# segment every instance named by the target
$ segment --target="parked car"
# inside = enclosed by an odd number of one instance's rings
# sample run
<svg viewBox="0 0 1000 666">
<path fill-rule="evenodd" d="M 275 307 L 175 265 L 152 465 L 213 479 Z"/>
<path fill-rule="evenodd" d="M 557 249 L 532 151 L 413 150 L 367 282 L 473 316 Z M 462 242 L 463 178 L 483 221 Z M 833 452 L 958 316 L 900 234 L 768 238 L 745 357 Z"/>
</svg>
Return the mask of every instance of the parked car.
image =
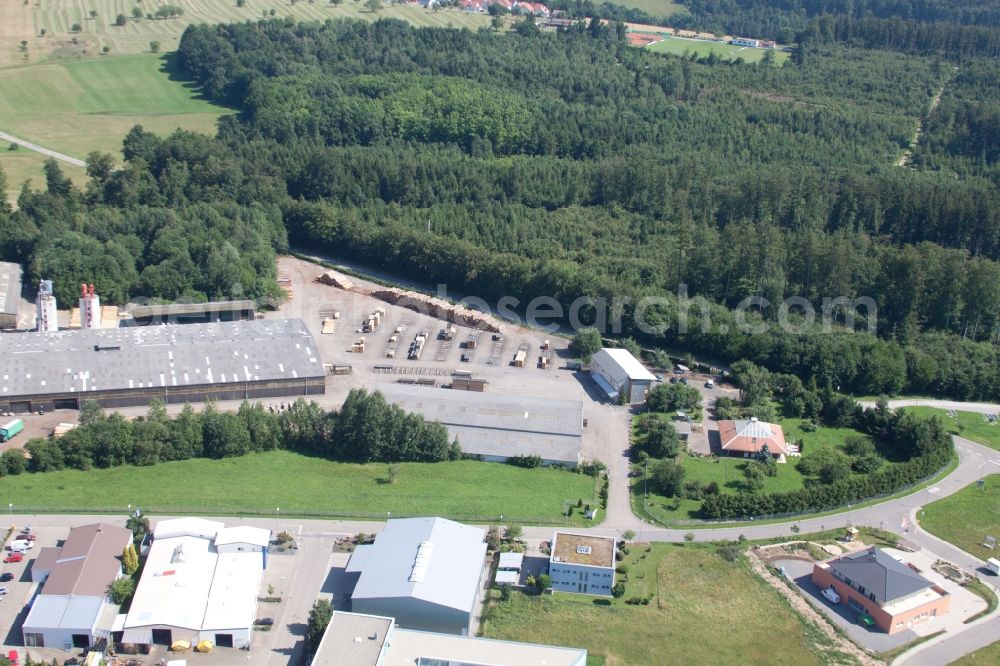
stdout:
<svg viewBox="0 0 1000 666">
<path fill-rule="evenodd" d="M 8 653 L 8 660 L 12 666 L 19 666 L 19 659 L 17 650 L 12 649 Z"/>
<path fill-rule="evenodd" d="M 706 381 L 705 386 L 705 387 L 710 389 L 715 387 L 715 385 L 713 380 L 710 379 Z"/>
<path fill-rule="evenodd" d="M 0 587 L 0 595 L 6 595 L 9 591 L 7 587 Z"/>
<path fill-rule="evenodd" d="M 663 382 L 664 380 L 662 375 L 660 374 L 656 374 L 655 377 L 656 381 L 659 382 Z"/>
<path fill-rule="evenodd" d="M 5 572 L 2 574 L 0 574 L 0 582 L 8 582 L 14 580 L 14 574 L 10 572 Z"/>
<path fill-rule="evenodd" d="M 674 384 L 678 382 L 678 378 L 675 376 L 671 376 L 669 382 L 672 384 Z"/>
<path fill-rule="evenodd" d="M 274 622 L 273 618 L 260 618 L 255 620 L 254 624 L 260 626 L 273 626 Z"/>
<path fill-rule="evenodd" d="M 680 380 L 681 383 L 686 385 L 687 383 L 688 385 L 688 381 L 687 377 L 681 377 Z"/>
<path fill-rule="evenodd" d="M 12 552 L 4 558 L 3 563 L 15 563 L 23 561 L 23 554 L 19 552 Z"/>
<path fill-rule="evenodd" d="M 827 599 L 834 604 L 840 604 L 840 596 L 833 587 L 829 587 L 822 590 L 821 594 Z"/>
<path fill-rule="evenodd" d="M 23 533 L 16 536 L 16 540 L 36 541 L 37 537 L 35 534 L 27 533 Z"/>
</svg>

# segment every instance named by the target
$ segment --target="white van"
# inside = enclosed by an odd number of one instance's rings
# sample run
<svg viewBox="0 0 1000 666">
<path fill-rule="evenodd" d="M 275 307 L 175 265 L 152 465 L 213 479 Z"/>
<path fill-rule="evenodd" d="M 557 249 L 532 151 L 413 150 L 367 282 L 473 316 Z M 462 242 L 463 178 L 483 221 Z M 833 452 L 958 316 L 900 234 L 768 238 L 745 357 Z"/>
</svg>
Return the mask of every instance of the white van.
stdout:
<svg viewBox="0 0 1000 666">
<path fill-rule="evenodd" d="M 834 604 L 839 604 L 840 600 L 840 596 L 832 586 L 822 590 L 821 594 L 831 602 Z"/>
<path fill-rule="evenodd" d="M 29 541 L 25 540 L 15 540 L 11 542 L 10 547 L 11 552 L 16 552 L 25 553 L 33 547 L 33 543 Z"/>
</svg>

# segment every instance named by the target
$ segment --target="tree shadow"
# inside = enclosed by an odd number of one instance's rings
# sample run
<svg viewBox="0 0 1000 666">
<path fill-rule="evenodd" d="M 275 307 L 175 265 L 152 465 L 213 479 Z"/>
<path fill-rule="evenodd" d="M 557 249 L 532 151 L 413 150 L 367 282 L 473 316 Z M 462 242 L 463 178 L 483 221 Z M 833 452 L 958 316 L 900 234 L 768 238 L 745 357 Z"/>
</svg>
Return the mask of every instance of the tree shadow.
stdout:
<svg viewBox="0 0 1000 666">
<path fill-rule="evenodd" d="M 224 106 L 217 101 L 212 99 L 204 95 L 201 87 L 179 64 L 178 54 L 175 52 L 161 54 L 159 58 L 160 62 L 159 72 L 167 75 L 168 80 L 178 83 L 183 87 L 190 92 L 193 98 L 202 101 L 208 102 L 218 106 Z"/>
</svg>

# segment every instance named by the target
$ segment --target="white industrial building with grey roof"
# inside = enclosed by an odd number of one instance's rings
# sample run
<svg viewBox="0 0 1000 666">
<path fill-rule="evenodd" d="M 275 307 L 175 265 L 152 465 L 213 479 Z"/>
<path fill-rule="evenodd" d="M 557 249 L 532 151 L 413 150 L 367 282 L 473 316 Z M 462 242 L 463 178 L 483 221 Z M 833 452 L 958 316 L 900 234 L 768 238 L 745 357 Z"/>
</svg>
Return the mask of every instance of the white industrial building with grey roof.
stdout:
<svg viewBox="0 0 1000 666">
<path fill-rule="evenodd" d="M 514 456 L 538 456 L 545 465 L 560 464 L 571 468 L 579 465 L 583 431 L 583 405 L 581 401 L 552 399 L 529 396 L 503 395 L 441 389 L 411 385 L 381 383 L 375 387 L 388 401 L 409 412 L 420 414 L 429 421 L 438 421 L 446 427 L 451 438 L 457 438 L 463 453 L 480 456 L 487 461 L 501 463 Z"/>
<path fill-rule="evenodd" d="M 651 373 L 626 349 L 610 348 L 603 348 L 593 355 L 591 362 L 591 376 L 609 400 L 618 400 L 623 393 L 627 403 L 643 403 L 652 385 L 656 380 L 655 376 Z"/>
<path fill-rule="evenodd" d="M 290 319 L 104 329 L 72 330 L 44 333 L 27 332 L 0 336 L 0 356 L 5 360 L 0 373 L 0 410 L 18 413 L 56 409 L 78 409 L 84 401 L 91 398 L 107 408 L 147 404 L 155 397 L 167 403 L 201 402 L 210 399 L 231 400 L 298 395 L 316 395 L 325 393 L 325 372 L 315 341 L 301 320 Z"/>
<path fill-rule="evenodd" d="M 390 519 L 373 544 L 357 546 L 349 561 L 346 574 L 360 574 L 351 596 L 353 612 L 394 617 L 399 625 L 406 628 L 462 635 L 468 634 L 478 594 L 486 553 L 485 533 L 483 529 L 440 518 Z"/>
<path fill-rule="evenodd" d="M 160 520 L 153 533 L 153 542 L 127 616 L 120 616 L 115 629 L 122 632 L 121 643 L 139 645 L 170 645 L 179 640 L 188 641 L 193 645 L 206 640 L 220 647 L 245 647 L 250 643 L 262 576 L 267 564 L 270 530 L 241 526 L 227 528 L 223 523 L 196 518 Z"/>
</svg>

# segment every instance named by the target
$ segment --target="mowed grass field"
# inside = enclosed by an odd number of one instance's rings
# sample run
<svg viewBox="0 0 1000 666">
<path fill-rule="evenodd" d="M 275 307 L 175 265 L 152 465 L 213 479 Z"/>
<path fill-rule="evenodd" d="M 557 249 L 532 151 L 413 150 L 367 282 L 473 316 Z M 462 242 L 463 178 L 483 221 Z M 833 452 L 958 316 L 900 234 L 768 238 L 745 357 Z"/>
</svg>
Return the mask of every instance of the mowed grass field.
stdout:
<svg viewBox="0 0 1000 666">
<path fill-rule="evenodd" d="M 236 7 L 236 0 L 170 0 L 169 4 L 183 8 L 184 13 L 180 18 L 167 20 L 132 19 L 132 9 L 138 5 L 145 13 L 154 11 L 159 4 L 151 0 L 137 3 L 133 0 L 32 0 L 27 6 L 16 0 L 4 0 L 3 5 L 10 5 L 0 15 L 10 23 L 20 25 L 18 32 L 29 32 L 3 45 L 0 64 L 23 62 L 26 56 L 20 51 L 20 38 L 29 40 L 27 59 L 36 62 L 51 56 L 76 57 L 98 54 L 106 45 L 116 54 L 148 51 L 150 41 L 159 41 L 163 51 L 174 50 L 187 24 L 213 24 L 257 20 L 273 12 L 275 17 L 293 16 L 299 19 L 323 21 L 329 18 L 346 17 L 373 20 L 380 18 L 398 18 L 419 26 L 450 26 L 475 29 L 489 24 L 489 16 L 454 10 L 427 10 L 415 4 L 387 5 L 378 13 L 369 12 L 361 1 L 347 0 L 335 7 L 327 0 L 301 0 L 293 4 L 287 0 L 247 0 L 244 7 Z M 127 25 L 119 27 L 114 25 L 117 14 L 128 16 Z M 82 29 L 78 33 L 70 32 L 75 23 Z M 97 16 L 91 19 L 90 10 L 97 11 Z M 46 31 L 46 36 L 39 36 L 42 29 Z"/>
<path fill-rule="evenodd" d="M 919 522 L 923 529 L 983 560 L 997 556 L 997 549 L 989 550 L 982 545 L 985 536 L 990 535 L 1000 539 L 1000 473 L 984 477 L 985 488 L 981 489 L 973 484 L 950 496 L 925 506 L 918 516 Z"/>
<path fill-rule="evenodd" d="M 22 184 L 26 181 L 31 180 L 33 190 L 43 189 L 45 185 L 45 179 L 43 171 L 44 162 L 47 158 L 40 154 L 21 148 L 15 151 L 7 151 L 8 144 L 0 141 L 0 166 L 3 170 L 7 178 L 7 191 L 0 193 L 10 204 L 15 205 Z M 83 187 L 88 180 L 85 169 L 64 163 L 60 163 L 63 173 L 68 177 L 79 187 Z"/>
<path fill-rule="evenodd" d="M 927 407 L 906 407 L 905 410 L 922 416 L 939 415 L 948 430 L 962 437 L 995 449 L 1000 450 L 1000 423 L 990 423 L 981 413 L 969 412 L 956 412 L 954 417 L 949 416 L 946 410 Z"/>
<path fill-rule="evenodd" d="M 685 14 L 689 13 L 686 7 L 681 4 L 667 0 L 616 0 L 614 4 L 622 6 L 641 10 L 654 17 L 666 18 L 678 13 Z"/>
<path fill-rule="evenodd" d="M 741 556 L 735 563 L 726 561 L 707 546 L 656 544 L 651 545 L 631 544 L 630 553 L 623 563 L 629 567 L 628 575 L 616 577 L 616 581 L 626 579 L 624 597 L 615 600 L 565 593 L 537 596 L 514 593 L 508 601 L 500 602 L 495 591 L 493 605 L 482 625 L 482 634 L 492 638 L 584 647 L 592 657 L 603 657 L 607 666 L 660 666 L 664 664 L 795 664 L 802 666 L 822 663 L 818 647 L 811 644 L 818 632 L 793 612 L 779 594 L 755 576 Z M 649 605 L 627 605 L 625 599 L 653 595 Z"/>
<path fill-rule="evenodd" d="M 953 666 L 995 666 L 1000 663 L 1000 642 L 997 642 L 952 662 Z"/>
<path fill-rule="evenodd" d="M 723 43 L 674 37 L 670 37 L 662 41 L 652 44 L 646 48 L 652 51 L 677 55 L 696 54 L 700 57 L 704 57 L 713 52 L 722 59 L 739 59 L 749 63 L 755 63 L 761 61 L 768 50 L 764 49 L 735 46 Z M 771 51 L 774 55 L 776 65 L 783 65 L 790 56 L 786 51 Z"/>
<path fill-rule="evenodd" d="M 83 160 L 92 149 L 119 155 L 123 138 L 133 125 L 141 124 L 148 130 L 167 135 L 179 127 L 214 135 L 217 118 L 232 112 L 200 99 L 191 84 L 178 80 L 170 73 L 169 56 L 146 54 L 0 69 L 0 130 Z"/>
<path fill-rule="evenodd" d="M 137 503 L 150 512 L 180 514 L 192 512 L 226 516 L 238 513 L 272 514 L 278 506 L 283 514 L 350 515 L 432 515 L 461 518 L 482 516 L 484 521 L 497 519 L 560 523 L 564 499 L 592 501 L 595 487 L 594 478 L 562 470 L 518 468 L 510 465 L 465 461 L 430 464 L 401 463 L 394 483 L 387 482 L 387 465 L 338 463 L 282 450 L 222 460 L 196 459 L 164 463 L 149 467 L 121 467 L 85 471 L 71 470 L 0 478 L 0 492 L 16 505 L 32 511 L 104 511 Z"/>
</svg>

